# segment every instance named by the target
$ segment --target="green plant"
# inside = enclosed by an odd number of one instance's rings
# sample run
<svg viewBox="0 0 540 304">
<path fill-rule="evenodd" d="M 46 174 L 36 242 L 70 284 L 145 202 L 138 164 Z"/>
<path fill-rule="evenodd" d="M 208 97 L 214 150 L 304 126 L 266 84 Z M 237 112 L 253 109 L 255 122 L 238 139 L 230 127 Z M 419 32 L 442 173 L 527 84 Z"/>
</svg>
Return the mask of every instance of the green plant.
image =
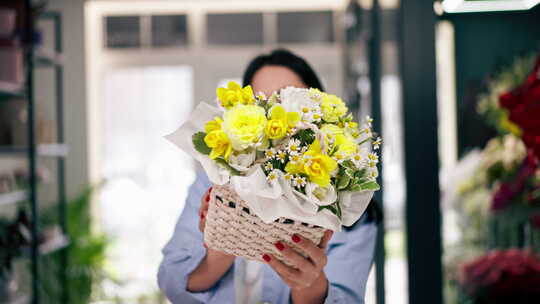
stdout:
<svg viewBox="0 0 540 304">
<path fill-rule="evenodd" d="M 67 230 L 69 235 L 70 243 L 65 250 L 67 255 L 66 286 L 61 286 L 59 279 L 61 268 L 61 251 L 43 257 L 40 264 L 42 274 L 46 279 L 41 280 L 43 297 L 48 303 L 60 303 L 64 287 L 67 291 L 69 304 L 89 303 L 92 295 L 93 288 L 100 286 L 100 282 L 106 277 L 103 267 L 106 247 L 109 241 L 105 235 L 93 232 L 91 228 L 90 203 L 92 194 L 97 189 L 89 188 L 67 204 Z M 41 219 L 43 226 L 59 223 L 56 205 L 52 207 L 44 211 Z"/>
</svg>

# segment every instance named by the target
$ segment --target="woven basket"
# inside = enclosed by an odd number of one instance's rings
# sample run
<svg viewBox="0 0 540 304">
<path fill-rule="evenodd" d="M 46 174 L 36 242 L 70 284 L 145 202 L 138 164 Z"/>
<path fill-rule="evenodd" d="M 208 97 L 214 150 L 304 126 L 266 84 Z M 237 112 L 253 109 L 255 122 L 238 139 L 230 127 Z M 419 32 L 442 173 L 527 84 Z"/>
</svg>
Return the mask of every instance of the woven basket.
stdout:
<svg viewBox="0 0 540 304">
<path fill-rule="evenodd" d="M 280 218 L 272 223 L 266 224 L 257 216 L 251 213 L 246 203 L 227 185 L 221 186 L 215 185 L 212 189 L 204 233 L 204 240 L 208 247 L 225 253 L 253 260 L 262 261 L 262 254 L 269 253 L 290 266 L 273 244 L 280 241 L 295 249 L 306 257 L 306 254 L 291 241 L 292 234 L 298 234 L 318 244 L 321 240 L 326 229 L 321 227 L 285 218 Z"/>
</svg>

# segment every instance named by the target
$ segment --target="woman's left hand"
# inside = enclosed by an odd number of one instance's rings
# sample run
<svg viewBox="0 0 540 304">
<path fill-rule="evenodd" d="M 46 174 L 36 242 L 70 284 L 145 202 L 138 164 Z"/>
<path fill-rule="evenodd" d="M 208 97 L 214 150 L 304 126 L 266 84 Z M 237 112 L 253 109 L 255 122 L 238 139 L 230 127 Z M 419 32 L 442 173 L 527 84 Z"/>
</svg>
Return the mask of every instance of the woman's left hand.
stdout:
<svg viewBox="0 0 540 304">
<path fill-rule="evenodd" d="M 292 236 L 292 241 L 308 255 L 308 258 L 304 257 L 294 249 L 288 246 L 283 242 L 276 242 L 275 246 L 289 263 L 295 266 L 294 268 L 286 265 L 278 260 L 271 254 L 264 254 L 263 258 L 276 272 L 291 289 L 293 299 L 297 290 L 299 294 L 309 291 L 312 296 L 321 293 L 325 298 L 328 286 L 328 283 L 324 274 L 323 269 L 327 263 L 327 258 L 325 250 L 333 233 L 331 230 L 327 230 L 324 235 L 320 243 L 317 245 L 311 241 L 296 234 Z"/>
</svg>

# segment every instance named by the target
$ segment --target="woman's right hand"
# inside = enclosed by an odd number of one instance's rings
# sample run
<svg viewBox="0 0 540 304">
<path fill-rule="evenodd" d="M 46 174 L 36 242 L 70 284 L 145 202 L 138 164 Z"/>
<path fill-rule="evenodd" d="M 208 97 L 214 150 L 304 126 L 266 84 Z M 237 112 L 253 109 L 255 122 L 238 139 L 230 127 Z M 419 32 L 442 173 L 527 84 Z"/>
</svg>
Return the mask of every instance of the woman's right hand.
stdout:
<svg viewBox="0 0 540 304">
<path fill-rule="evenodd" d="M 201 202 L 198 214 L 199 214 L 199 230 L 204 233 L 204 231 L 206 220 L 206 216 L 208 211 L 210 198 L 212 187 L 210 187 L 205 193 L 201 199 Z"/>
</svg>

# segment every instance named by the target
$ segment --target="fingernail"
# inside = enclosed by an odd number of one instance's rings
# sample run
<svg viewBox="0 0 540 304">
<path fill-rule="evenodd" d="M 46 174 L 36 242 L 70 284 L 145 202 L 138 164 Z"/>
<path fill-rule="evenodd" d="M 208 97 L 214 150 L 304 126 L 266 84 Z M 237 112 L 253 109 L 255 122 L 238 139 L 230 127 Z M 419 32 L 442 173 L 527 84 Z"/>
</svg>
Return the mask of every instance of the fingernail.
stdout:
<svg viewBox="0 0 540 304">
<path fill-rule="evenodd" d="M 205 218 L 205 213 L 203 213 L 205 212 L 201 213 L 200 217 L 201 219 Z"/>
<path fill-rule="evenodd" d="M 263 258 L 266 262 L 270 262 L 271 261 L 271 257 L 269 255 L 265 254 L 264 253 Z"/>
<path fill-rule="evenodd" d="M 275 243 L 275 247 L 280 251 L 281 251 L 286 247 L 279 241 Z"/>
<path fill-rule="evenodd" d="M 210 199 L 210 194 L 207 194 L 207 195 L 205 199 L 205 200 L 207 203 Z"/>
<path fill-rule="evenodd" d="M 212 191 L 213 187 L 210 187 L 208 190 L 209 193 Z"/>
<path fill-rule="evenodd" d="M 205 243 L 203 243 L 203 246 L 207 249 L 208 249 L 208 245 Z"/>
<path fill-rule="evenodd" d="M 301 241 L 300 237 L 298 235 L 294 234 L 293 233 L 292 240 L 293 242 L 298 243 Z"/>
</svg>

